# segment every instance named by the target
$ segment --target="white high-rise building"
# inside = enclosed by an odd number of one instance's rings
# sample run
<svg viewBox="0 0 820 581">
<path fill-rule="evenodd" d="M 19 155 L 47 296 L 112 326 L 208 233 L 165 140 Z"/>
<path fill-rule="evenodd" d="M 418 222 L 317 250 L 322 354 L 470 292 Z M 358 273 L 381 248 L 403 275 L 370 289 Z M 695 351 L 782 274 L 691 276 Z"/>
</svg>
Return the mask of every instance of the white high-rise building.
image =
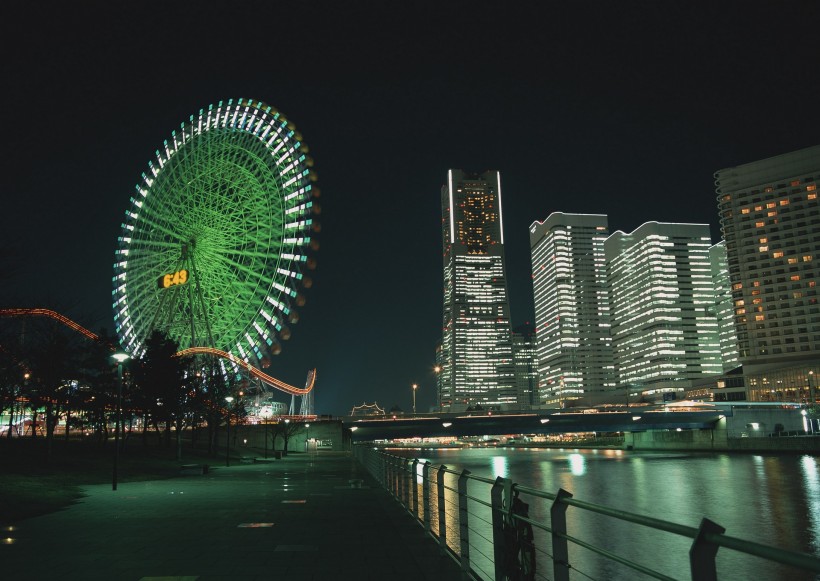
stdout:
<svg viewBox="0 0 820 581">
<path fill-rule="evenodd" d="M 734 313 L 725 242 L 721 241 L 711 247 L 709 252 L 715 300 L 713 307 L 713 312 L 717 318 L 722 366 L 723 371 L 727 372 L 740 366 L 738 355 L 737 338 L 734 322 Z"/>
<path fill-rule="evenodd" d="M 609 330 L 610 318 L 604 247 L 608 234 L 608 221 L 605 215 L 568 214 L 555 212 L 542 222 L 534 222 L 530 227 L 530 238 L 536 331 L 539 391 L 539 404 L 563 407 L 589 394 L 615 388 Z"/>
<path fill-rule="evenodd" d="M 718 205 L 727 251 L 739 355 L 751 400 L 806 401 L 818 395 L 816 382 L 820 369 L 820 310 L 816 285 L 820 278 L 820 211 L 817 188 L 820 176 L 820 145 L 739 166 L 720 170 L 715 173 Z"/>
<path fill-rule="evenodd" d="M 514 375 L 509 307 L 506 280 L 500 173 L 495 171 L 478 174 L 469 174 L 459 170 L 450 170 L 441 191 L 443 234 L 444 303 L 439 400 L 441 411 L 459 411 L 471 407 L 516 407 L 518 399 Z"/>
<path fill-rule="evenodd" d="M 705 224 L 677 224 L 648 222 L 629 234 L 615 232 L 604 242 L 610 294 L 613 356 L 619 385 L 640 391 L 647 395 L 679 391 L 690 386 L 691 380 L 722 372 L 717 319 L 712 312 L 714 298 L 709 251 L 711 244 L 709 226 Z"/>
</svg>

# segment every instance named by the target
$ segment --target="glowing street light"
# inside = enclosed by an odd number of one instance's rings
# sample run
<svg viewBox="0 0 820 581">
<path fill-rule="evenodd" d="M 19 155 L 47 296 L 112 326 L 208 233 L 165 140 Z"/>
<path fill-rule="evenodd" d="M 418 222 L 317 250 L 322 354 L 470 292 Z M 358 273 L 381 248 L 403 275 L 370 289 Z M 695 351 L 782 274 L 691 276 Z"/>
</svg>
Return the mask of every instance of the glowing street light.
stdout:
<svg viewBox="0 0 820 581">
<path fill-rule="evenodd" d="M 415 416 L 416 412 L 416 391 L 418 388 L 418 384 L 414 383 L 413 385 L 412 383 L 413 403 L 413 413 Z"/>
<path fill-rule="evenodd" d="M 228 404 L 226 420 L 226 439 L 227 437 L 226 446 L 226 467 L 230 466 L 230 406 L 234 399 L 232 396 L 226 396 L 225 400 Z"/>
<path fill-rule="evenodd" d="M 118 478 L 119 437 L 120 436 L 121 414 L 122 387 L 123 383 L 122 364 L 131 357 L 127 354 L 119 351 L 112 356 L 117 362 L 118 378 L 117 405 L 115 423 L 115 448 L 113 468 L 112 487 L 113 492 L 117 490 Z"/>
</svg>

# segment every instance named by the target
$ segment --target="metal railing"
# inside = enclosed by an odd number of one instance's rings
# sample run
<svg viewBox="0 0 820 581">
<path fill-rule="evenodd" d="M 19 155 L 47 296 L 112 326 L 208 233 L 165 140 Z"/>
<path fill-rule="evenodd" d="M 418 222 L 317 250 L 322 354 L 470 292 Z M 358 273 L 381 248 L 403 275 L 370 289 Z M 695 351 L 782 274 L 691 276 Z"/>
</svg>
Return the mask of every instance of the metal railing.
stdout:
<svg viewBox="0 0 820 581">
<path fill-rule="evenodd" d="M 556 581 L 569 581 L 571 573 L 573 579 L 595 579 L 583 570 L 582 561 L 576 558 L 581 548 L 609 562 L 654 579 L 669 580 L 677 579 L 654 569 L 663 556 L 652 554 L 653 564 L 638 563 L 632 555 L 617 554 L 588 540 L 569 535 L 567 527 L 567 512 L 572 507 L 575 520 L 595 521 L 599 516 L 637 525 L 652 534 L 656 531 L 679 536 L 689 547 L 689 577 L 694 581 L 717 580 L 716 556 L 720 548 L 778 563 L 808 573 L 820 573 L 820 557 L 773 547 L 724 535 L 724 527 L 704 518 L 696 528 L 574 499 L 568 491 L 561 489 L 553 493 L 523 486 L 505 478 L 490 479 L 473 475 L 467 470 L 458 471 L 415 459 L 388 454 L 369 445 L 361 444 L 353 447 L 356 458 L 408 511 L 438 543 L 441 551 L 455 558 L 466 576 L 477 579 L 509 580 L 550 579 Z M 539 531 L 540 539 L 534 538 L 533 531 Z M 523 494 L 529 504 L 519 499 Z"/>
</svg>

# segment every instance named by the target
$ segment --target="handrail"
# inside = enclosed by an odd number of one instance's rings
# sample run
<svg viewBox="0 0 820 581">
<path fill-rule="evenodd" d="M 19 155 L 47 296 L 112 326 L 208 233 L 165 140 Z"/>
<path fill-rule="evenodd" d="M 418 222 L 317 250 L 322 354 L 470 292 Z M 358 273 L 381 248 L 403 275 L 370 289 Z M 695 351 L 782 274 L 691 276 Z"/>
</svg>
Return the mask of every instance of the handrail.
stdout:
<svg viewBox="0 0 820 581">
<path fill-rule="evenodd" d="M 359 460 L 408 510 L 447 550 L 450 555 L 461 563 L 464 574 L 476 578 L 484 578 L 472 565 L 469 549 L 485 557 L 495 569 L 495 579 L 506 579 L 509 556 L 504 553 L 505 536 L 520 522 L 551 534 L 552 540 L 552 556 L 538 550 L 552 560 L 555 580 L 568 580 L 572 567 L 566 557 L 557 559 L 556 554 L 565 555 L 568 542 L 656 579 L 671 580 L 669 576 L 566 533 L 566 520 L 557 517 L 569 507 L 588 513 L 593 513 L 691 539 L 693 543 L 690 552 L 691 578 L 696 581 L 703 579 L 717 579 L 715 557 L 719 547 L 807 571 L 820 573 L 820 557 L 766 545 L 725 535 L 721 526 L 704 519 L 698 528 L 576 499 L 564 490 L 554 493 L 521 485 L 500 477 L 494 480 L 441 466 L 435 467 L 429 463 L 380 451 L 366 445 L 356 445 L 354 449 Z M 549 524 L 511 511 L 513 497 L 520 493 L 553 502 Z M 458 498 L 457 510 L 436 509 L 439 502 L 448 502 L 444 495 L 445 490 Z M 492 485 L 492 493 L 483 499 L 468 487 L 468 483 Z M 492 519 L 466 510 L 467 499 L 488 509 Z M 485 526 L 492 525 L 492 540 L 486 531 L 478 531 L 467 519 L 473 519 Z M 442 474 L 458 478 L 458 488 L 445 485 Z M 447 530 L 445 542 L 436 532 L 437 527 L 431 525 L 430 514 L 441 531 Z M 490 549 L 477 549 L 471 542 L 492 544 Z M 440 513 L 449 521 L 445 528 L 438 520 Z M 498 563 L 498 555 L 503 555 L 505 563 Z M 429 493 L 433 485 L 439 494 Z M 418 500 L 410 506 L 410 496 Z M 424 495 L 417 493 L 420 485 Z M 459 543 L 452 537 L 460 535 Z"/>
</svg>

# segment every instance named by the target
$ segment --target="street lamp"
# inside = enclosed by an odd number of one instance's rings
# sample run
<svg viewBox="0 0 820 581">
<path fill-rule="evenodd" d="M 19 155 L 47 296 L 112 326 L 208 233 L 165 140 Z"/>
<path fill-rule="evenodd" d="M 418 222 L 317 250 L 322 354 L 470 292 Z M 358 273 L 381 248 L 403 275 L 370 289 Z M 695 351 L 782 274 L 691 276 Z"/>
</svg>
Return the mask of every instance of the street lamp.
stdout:
<svg viewBox="0 0 820 581">
<path fill-rule="evenodd" d="M 814 370 L 809 370 L 808 375 L 809 393 L 810 405 L 815 405 L 815 390 L 813 380 Z"/>
<path fill-rule="evenodd" d="M 111 356 L 117 361 L 118 379 L 117 401 L 115 425 L 115 447 L 113 469 L 112 488 L 113 492 L 117 490 L 118 476 L 119 441 L 121 420 L 121 404 L 123 379 L 122 366 L 125 361 L 131 357 L 127 353 L 119 352 Z"/>
<path fill-rule="evenodd" d="M 234 399 L 232 396 L 226 396 L 225 399 L 228 405 L 227 409 L 226 426 L 226 467 L 230 467 L 230 406 Z"/>
<path fill-rule="evenodd" d="M 415 416 L 416 412 L 416 391 L 419 385 L 414 383 L 413 385 L 412 383 L 413 403 L 413 413 Z"/>
</svg>

